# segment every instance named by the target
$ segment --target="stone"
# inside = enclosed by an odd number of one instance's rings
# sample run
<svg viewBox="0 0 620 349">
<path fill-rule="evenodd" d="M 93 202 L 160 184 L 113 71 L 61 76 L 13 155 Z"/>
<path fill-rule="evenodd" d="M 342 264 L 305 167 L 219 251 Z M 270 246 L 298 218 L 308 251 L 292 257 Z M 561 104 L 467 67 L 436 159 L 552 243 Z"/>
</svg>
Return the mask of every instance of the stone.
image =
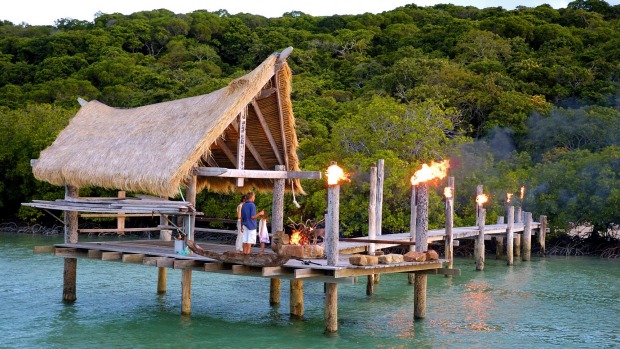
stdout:
<svg viewBox="0 0 620 349">
<path fill-rule="evenodd" d="M 426 260 L 426 253 L 422 252 L 411 251 L 406 253 L 403 257 L 405 262 L 422 262 Z"/>
<path fill-rule="evenodd" d="M 289 242 L 289 236 L 283 231 L 278 231 L 274 234 L 273 234 L 271 243 L 271 247 L 274 252 L 279 253 L 280 249 L 283 244 L 288 244 Z"/>
<path fill-rule="evenodd" d="M 366 265 L 375 265 L 379 264 L 379 261 L 377 256 L 373 256 L 367 255 L 365 256 L 366 260 Z"/>
<path fill-rule="evenodd" d="M 388 254 L 389 255 L 384 255 L 378 256 L 378 258 L 379 264 L 390 264 L 394 261 L 393 260 L 392 256 Z"/>
<path fill-rule="evenodd" d="M 439 256 L 437 252 L 433 250 L 430 250 L 426 251 L 426 260 L 438 260 L 439 258 Z"/>
<path fill-rule="evenodd" d="M 390 254 L 387 256 L 391 256 L 392 260 L 392 263 L 400 263 L 404 262 L 404 259 L 402 254 Z"/>
<path fill-rule="evenodd" d="M 362 266 L 363 266 L 367 265 L 366 258 L 366 256 L 364 255 L 354 254 L 356 255 L 351 255 L 349 258 L 349 263 L 353 265 Z"/>
</svg>

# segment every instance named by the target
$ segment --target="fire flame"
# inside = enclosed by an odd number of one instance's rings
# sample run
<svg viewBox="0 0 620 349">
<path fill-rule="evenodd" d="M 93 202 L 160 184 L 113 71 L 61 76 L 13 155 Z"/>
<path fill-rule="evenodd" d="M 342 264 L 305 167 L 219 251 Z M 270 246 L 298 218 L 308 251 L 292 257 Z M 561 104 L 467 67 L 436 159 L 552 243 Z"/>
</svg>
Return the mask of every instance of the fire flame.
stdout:
<svg viewBox="0 0 620 349">
<path fill-rule="evenodd" d="M 525 186 L 522 186 L 520 189 L 520 198 L 523 199 L 524 197 L 525 190 Z"/>
<path fill-rule="evenodd" d="M 513 195 L 512 193 L 506 193 L 506 202 L 508 203 L 510 202 Z"/>
<path fill-rule="evenodd" d="M 446 198 L 447 199 L 451 199 L 452 197 L 452 188 L 450 187 L 445 187 L 444 190 L 444 195 Z"/>
<path fill-rule="evenodd" d="M 450 167 L 449 160 L 445 160 L 439 163 L 433 162 L 429 165 L 423 164 L 421 169 L 415 172 L 415 173 L 411 178 L 411 182 L 414 186 L 421 183 L 429 181 L 435 179 L 442 179 L 446 177 L 447 173 L 447 169 Z"/>
<path fill-rule="evenodd" d="M 327 181 L 328 185 L 336 185 L 338 184 L 340 180 L 348 181 L 349 180 L 348 175 L 344 173 L 343 169 L 338 166 L 337 166 L 335 162 L 334 162 L 330 165 L 326 171 Z"/>
<path fill-rule="evenodd" d="M 479 194 L 481 195 L 477 195 L 476 199 L 476 203 L 480 206 L 481 206 L 488 201 L 488 195 L 484 194 Z"/>
<path fill-rule="evenodd" d="M 289 244 L 296 245 L 305 245 L 309 244 L 309 236 L 306 234 L 301 230 L 293 230 L 289 239 Z"/>
</svg>

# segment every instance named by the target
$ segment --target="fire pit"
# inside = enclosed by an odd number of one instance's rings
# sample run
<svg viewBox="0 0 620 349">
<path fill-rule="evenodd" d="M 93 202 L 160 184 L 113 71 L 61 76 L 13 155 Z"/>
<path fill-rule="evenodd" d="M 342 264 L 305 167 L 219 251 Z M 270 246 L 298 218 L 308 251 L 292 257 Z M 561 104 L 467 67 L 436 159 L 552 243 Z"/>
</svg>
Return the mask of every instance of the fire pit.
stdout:
<svg viewBox="0 0 620 349">
<path fill-rule="evenodd" d="M 324 255 L 324 248 L 319 242 L 319 237 L 323 242 L 324 236 L 324 229 L 315 227 L 321 222 L 313 223 L 306 221 L 306 223 L 293 223 L 289 225 L 292 229 L 290 236 L 284 232 L 277 232 L 274 236 L 272 245 L 272 249 L 278 254 L 288 256 L 292 258 L 322 258 Z"/>
</svg>

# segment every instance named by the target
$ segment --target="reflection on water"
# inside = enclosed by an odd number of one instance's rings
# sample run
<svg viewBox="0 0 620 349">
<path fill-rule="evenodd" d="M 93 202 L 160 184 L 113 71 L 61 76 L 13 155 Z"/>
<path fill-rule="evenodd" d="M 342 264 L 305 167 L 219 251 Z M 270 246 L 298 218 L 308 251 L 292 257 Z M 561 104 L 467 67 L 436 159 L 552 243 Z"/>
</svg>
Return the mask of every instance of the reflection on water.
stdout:
<svg viewBox="0 0 620 349">
<path fill-rule="evenodd" d="M 265 279 L 195 272 L 193 277 L 192 300 L 192 316 L 180 317 L 180 270 L 168 270 L 168 293 L 156 295 L 157 269 L 138 265 L 84 260 L 78 261 L 77 302 L 66 306 L 62 301 L 62 259 L 48 255 L 33 255 L 31 246 L 55 244 L 54 238 L 25 235 L 0 234 L 0 330 L 0 348 L 124 348 L 189 348 L 510 348 L 518 344 L 534 348 L 605 348 L 620 347 L 620 339 L 617 327 L 620 317 L 620 261 L 585 258 L 545 258 L 508 267 L 504 261 L 486 260 L 484 272 L 476 272 L 471 259 L 456 259 L 455 266 L 463 271 L 458 277 L 428 276 L 427 319 L 413 321 L 413 287 L 408 284 L 406 274 L 383 275 L 371 298 L 365 294 L 365 281 L 352 285 L 339 285 L 339 333 L 324 335 L 323 308 L 323 284 L 304 282 L 305 316 L 301 321 L 289 318 L 288 288 L 283 284 L 280 307 L 269 307 L 269 280 Z"/>
</svg>

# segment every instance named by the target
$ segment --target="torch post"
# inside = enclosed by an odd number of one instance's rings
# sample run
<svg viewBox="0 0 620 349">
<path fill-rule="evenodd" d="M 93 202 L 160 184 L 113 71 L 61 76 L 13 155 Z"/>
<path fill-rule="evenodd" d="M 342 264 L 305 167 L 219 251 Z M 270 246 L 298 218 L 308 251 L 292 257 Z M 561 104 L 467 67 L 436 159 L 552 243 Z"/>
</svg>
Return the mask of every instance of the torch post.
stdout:
<svg viewBox="0 0 620 349">
<path fill-rule="evenodd" d="M 451 269 L 453 268 L 453 229 L 454 207 L 454 177 L 448 177 L 448 187 L 445 189 L 450 191 L 450 196 L 446 197 L 445 218 L 446 219 L 445 226 L 445 258 L 449 260 L 448 263 L 448 268 Z M 451 277 L 451 275 L 446 274 L 446 277 Z"/>
<path fill-rule="evenodd" d="M 476 247 L 477 247 L 476 270 L 480 271 L 484 270 L 485 252 L 484 232 L 485 228 L 486 210 L 480 204 L 478 222 L 479 233 Z"/>
<path fill-rule="evenodd" d="M 411 185 L 411 203 L 410 226 L 410 241 L 415 243 L 416 237 L 416 230 L 417 210 L 416 193 L 417 189 L 417 185 Z M 408 273 L 408 280 L 409 284 L 414 284 L 414 279 L 415 273 Z M 410 252 L 415 250 L 415 245 L 410 245 L 409 248 Z"/>
<path fill-rule="evenodd" d="M 530 261 L 531 257 L 531 234 L 532 216 L 532 212 L 524 212 L 524 221 L 523 242 L 523 246 L 522 261 Z"/>
<path fill-rule="evenodd" d="M 513 245 L 514 241 L 513 224 L 514 226 L 514 206 L 508 206 L 507 217 L 506 240 L 506 247 L 507 265 L 513 265 L 513 261 L 514 249 Z"/>
<path fill-rule="evenodd" d="M 416 244 L 415 248 L 416 252 L 425 252 L 428 247 L 428 240 L 427 236 L 428 230 L 428 183 L 422 183 L 417 186 L 417 201 L 418 199 L 416 222 Z M 425 318 L 426 312 L 426 300 L 427 274 L 417 273 L 416 272 L 414 282 L 414 319 L 421 319 Z"/>
<path fill-rule="evenodd" d="M 369 215 L 368 230 L 368 238 L 371 240 L 376 240 L 377 224 L 377 166 L 373 163 L 370 168 L 370 187 L 368 215 Z M 366 292 L 368 296 L 374 294 L 375 274 L 367 275 L 367 287 Z M 374 256 L 376 251 L 375 243 L 369 243 L 368 248 L 368 254 Z"/>
<path fill-rule="evenodd" d="M 336 162 L 332 162 L 328 170 L 328 214 L 329 220 L 326 224 L 326 247 L 327 265 L 334 266 L 337 264 L 339 255 L 338 245 L 339 239 L 339 197 L 340 191 L 339 178 L 335 179 L 330 177 L 330 173 L 332 177 L 337 169 L 341 177 L 343 171 L 338 168 Z M 325 332 L 332 333 L 338 331 L 338 311 L 337 307 L 338 297 L 338 287 L 337 283 L 325 283 L 325 299 L 324 310 Z"/>
</svg>

